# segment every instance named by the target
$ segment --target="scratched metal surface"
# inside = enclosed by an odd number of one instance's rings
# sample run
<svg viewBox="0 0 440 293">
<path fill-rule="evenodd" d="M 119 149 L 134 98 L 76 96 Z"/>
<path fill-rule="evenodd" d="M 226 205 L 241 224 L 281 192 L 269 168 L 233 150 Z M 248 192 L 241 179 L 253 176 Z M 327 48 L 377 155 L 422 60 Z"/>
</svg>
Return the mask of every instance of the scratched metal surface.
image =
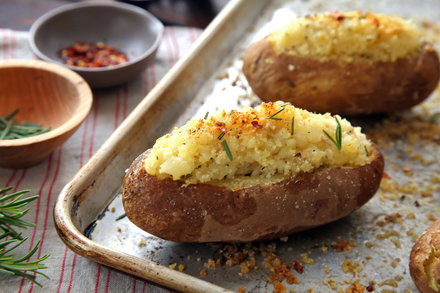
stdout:
<svg viewBox="0 0 440 293">
<path fill-rule="evenodd" d="M 428 128 L 426 132 L 435 138 L 430 140 L 416 140 L 413 144 L 410 133 L 399 133 L 383 138 L 378 142 L 386 157 L 386 172 L 393 180 L 386 180 L 377 195 L 362 208 L 343 219 L 315 229 L 292 235 L 287 239 L 264 242 L 264 246 L 275 243 L 275 253 L 282 262 L 292 265 L 293 259 L 304 263 L 304 272 L 301 274 L 291 269 L 301 284 L 286 285 L 288 291 L 291 287 L 296 292 L 305 292 L 312 287 L 315 292 L 327 292 L 347 288 L 357 280 L 365 286 L 371 284 L 375 292 L 417 292 L 409 275 L 408 258 L 415 239 L 422 233 L 430 222 L 430 215 L 440 215 L 439 201 L 440 197 L 438 176 L 440 172 L 439 161 L 439 135 Z M 256 20 L 254 28 L 244 32 L 241 43 L 231 43 L 228 55 L 216 57 L 224 59 L 223 63 L 213 75 L 206 78 L 201 88 L 193 89 L 195 99 L 182 110 L 177 121 L 169 125 L 169 129 L 181 125 L 192 117 L 203 117 L 206 112 L 213 112 L 220 109 L 236 109 L 246 105 L 256 105 L 260 100 L 253 96 L 240 70 L 242 53 L 249 44 L 289 18 L 316 12 L 336 10 L 346 11 L 358 9 L 412 17 L 419 21 L 425 20 L 432 21 L 440 20 L 440 12 L 435 1 L 310 1 L 275 1 L 266 8 L 263 15 Z M 240 274 L 240 266 L 229 267 L 223 263 L 215 268 L 206 268 L 206 276 L 199 275 L 208 259 L 221 259 L 218 247 L 210 244 L 180 244 L 161 240 L 137 228 L 125 218 L 116 222 L 116 217 L 124 213 L 120 195 L 118 195 L 87 231 L 87 236 L 94 241 L 112 249 L 150 260 L 165 266 L 183 265 L 185 273 L 235 291 L 244 286 L 248 292 L 273 291 L 273 285 L 268 282 L 270 271 L 264 267 L 262 253 L 257 252 L 257 264 L 259 268 L 246 274 Z M 438 90 L 424 104 L 402 114 L 387 116 L 375 116 L 353 121 L 376 134 L 409 121 L 426 118 L 426 123 L 439 123 L 434 114 L 440 110 L 440 99 Z M 332 246 L 342 239 L 352 241 L 357 245 L 346 251 L 339 252 Z M 344 272 L 343 263 L 347 260 L 353 265 L 353 270 Z M 313 260 L 313 265 L 304 258 L 304 253 Z M 252 243 L 253 247 L 259 247 L 262 243 Z M 423 157 L 415 156 L 419 152 Z"/>
</svg>

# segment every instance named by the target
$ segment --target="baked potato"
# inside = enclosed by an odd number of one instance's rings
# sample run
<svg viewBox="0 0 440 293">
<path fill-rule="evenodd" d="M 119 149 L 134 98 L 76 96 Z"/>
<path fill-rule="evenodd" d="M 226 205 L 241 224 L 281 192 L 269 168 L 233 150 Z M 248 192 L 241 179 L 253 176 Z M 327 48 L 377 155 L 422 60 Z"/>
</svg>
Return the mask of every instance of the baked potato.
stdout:
<svg viewBox="0 0 440 293">
<path fill-rule="evenodd" d="M 440 292 L 440 219 L 430 225 L 424 234 L 419 239 L 414 246 L 410 255 L 410 273 L 413 280 L 418 289 L 423 293 L 429 293 Z"/>
<path fill-rule="evenodd" d="M 348 121 L 337 116 L 315 114 L 292 106 L 287 103 L 278 102 L 274 103 L 263 103 L 255 108 L 245 108 L 241 111 L 221 112 L 205 119 L 195 119 L 157 140 L 154 146 L 139 156 L 128 169 L 123 184 L 123 205 L 129 220 L 145 231 L 164 239 L 179 242 L 242 242 L 271 239 L 325 224 L 345 216 L 362 206 L 375 194 L 381 181 L 384 164 L 383 157 L 377 146 L 366 138 L 359 127 L 353 127 Z"/>
<path fill-rule="evenodd" d="M 254 93 L 264 101 L 273 101 L 282 100 L 291 102 L 295 106 L 312 111 L 322 113 L 329 112 L 334 114 L 353 115 L 390 112 L 407 109 L 425 100 L 436 87 L 440 75 L 439 60 L 434 47 L 424 41 L 422 32 L 410 21 L 396 17 L 379 14 L 364 13 L 358 12 L 318 14 L 295 19 L 289 24 L 272 32 L 262 39 L 252 44 L 245 53 L 243 59 L 243 71 Z"/>
</svg>

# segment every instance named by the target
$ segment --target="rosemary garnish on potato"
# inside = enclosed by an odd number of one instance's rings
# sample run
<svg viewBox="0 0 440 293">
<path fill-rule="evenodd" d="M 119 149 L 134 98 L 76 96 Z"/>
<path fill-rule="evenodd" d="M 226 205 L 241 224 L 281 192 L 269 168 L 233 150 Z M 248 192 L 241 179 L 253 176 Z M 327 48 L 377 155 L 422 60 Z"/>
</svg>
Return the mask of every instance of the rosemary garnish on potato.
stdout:
<svg viewBox="0 0 440 293">
<path fill-rule="evenodd" d="M 339 151 L 341 150 L 342 146 L 342 132 L 340 123 L 337 117 L 335 117 L 336 123 L 337 121 L 337 126 L 335 132 L 335 138 L 331 137 L 328 133 L 328 132 L 323 129 L 324 134 L 334 143 Z"/>
<path fill-rule="evenodd" d="M 295 118 L 293 115 L 291 122 L 291 135 L 295 134 L 294 133 L 294 118 Z"/>
<path fill-rule="evenodd" d="M 19 276 L 26 278 L 39 286 L 41 286 L 36 280 L 36 274 L 49 278 L 38 270 L 48 268 L 43 264 L 39 263 L 46 259 L 51 255 L 46 255 L 33 261 L 29 261 L 38 249 L 40 240 L 36 244 L 27 254 L 19 258 L 14 258 L 13 250 L 23 244 L 28 238 L 24 238 L 12 227 L 25 228 L 34 226 L 34 224 L 21 219 L 29 210 L 29 208 L 22 210 L 21 208 L 25 206 L 32 201 L 38 198 L 38 194 L 27 198 L 22 198 L 25 193 L 29 192 L 29 190 L 20 191 L 15 193 L 7 194 L 13 188 L 11 187 L 0 189 L 0 240 L 2 240 L 0 243 L 0 273 Z M 10 248 L 6 247 L 9 245 L 14 245 Z M 8 236 L 9 240 L 3 240 Z"/>
<path fill-rule="evenodd" d="M 219 140 L 221 140 L 225 134 L 224 130 L 218 137 Z"/>
<path fill-rule="evenodd" d="M 230 160 L 231 162 L 233 159 L 232 154 L 226 141 L 227 140 L 223 140 L 222 143 L 222 145 L 224 149 L 226 152 L 226 153 Z"/>
<path fill-rule="evenodd" d="M 267 117 L 268 119 L 277 120 L 282 120 L 282 118 L 279 118 L 275 117 L 276 115 L 285 110 L 285 108 L 282 108 L 275 113 L 268 117 Z"/>
<path fill-rule="evenodd" d="M 39 135 L 48 132 L 52 128 L 43 128 L 42 125 L 26 122 L 19 123 L 14 118 L 13 120 L 14 116 L 19 112 L 18 108 L 11 113 L 2 118 L 0 115 L 0 140 L 17 139 L 29 137 Z"/>
<path fill-rule="evenodd" d="M 369 156 L 369 152 L 366 146 L 364 144 L 364 149 L 366 153 L 367 158 Z"/>
</svg>

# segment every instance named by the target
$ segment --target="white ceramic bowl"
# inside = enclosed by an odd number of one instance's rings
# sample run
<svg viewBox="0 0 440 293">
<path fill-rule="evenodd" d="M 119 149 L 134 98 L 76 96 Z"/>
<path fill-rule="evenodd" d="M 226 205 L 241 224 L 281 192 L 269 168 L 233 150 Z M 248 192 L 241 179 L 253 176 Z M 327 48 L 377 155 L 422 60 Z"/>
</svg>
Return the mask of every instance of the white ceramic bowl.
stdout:
<svg viewBox="0 0 440 293">
<path fill-rule="evenodd" d="M 65 5 L 52 10 L 43 15 L 35 21 L 30 30 L 30 37 L 29 41 L 31 49 L 40 59 L 50 62 L 61 64 L 78 73 L 94 88 L 113 86 L 126 82 L 134 78 L 144 70 L 148 63 L 154 56 L 162 38 L 164 27 L 160 21 L 148 12 L 138 7 L 128 4 L 113 2 L 86 2 Z M 59 56 L 59 50 L 72 45 L 77 42 L 88 42 L 92 43 L 101 42 L 114 47 L 127 55 L 128 62 L 120 65 L 95 68 L 89 68 L 65 65 Z"/>
</svg>

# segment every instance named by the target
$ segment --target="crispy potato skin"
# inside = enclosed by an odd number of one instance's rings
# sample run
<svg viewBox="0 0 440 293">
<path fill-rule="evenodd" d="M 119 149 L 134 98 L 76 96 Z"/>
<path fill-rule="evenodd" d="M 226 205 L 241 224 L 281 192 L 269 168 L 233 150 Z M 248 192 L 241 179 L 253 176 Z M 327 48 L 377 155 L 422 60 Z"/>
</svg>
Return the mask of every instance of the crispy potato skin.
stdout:
<svg viewBox="0 0 440 293">
<path fill-rule="evenodd" d="M 243 57 L 243 71 L 254 92 L 264 101 L 274 101 L 281 100 L 289 102 L 298 107 L 311 111 L 321 113 L 329 112 L 334 114 L 353 115 L 390 112 L 407 109 L 423 101 L 435 88 L 438 82 L 440 74 L 439 60 L 436 52 L 427 45 L 421 49 L 421 53 L 409 58 L 402 58 L 392 62 L 356 62 L 350 63 L 333 60 L 322 62 L 313 59 L 281 53 L 277 54 L 273 49 L 268 40 L 264 38 L 250 46 Z"/>
<path fill-rule="evenodd" d="M 207 184 L 195 184 L 184 186 L 182 182 L 169 179 L 161 180 L 146 173 L 142 165 L 143 157 L 148 156 L 149 150 L 142 154 L 132 163 L 125 177 L 123 185 L 123 205 L 129 219 L 140 228 L 154 235 L 164 239 L 179 242 L 242 242 L 271 239 L 325 224 L 345 216 L 362 206 L 375 194 L 381 181 L 384 165 L 383 157 L 377 146 L 373 145 L 374 159 L 366 165 L 354 168 L 334 168 L 314 173 L 308 173 L 297 179 L 289 179 L 267 186 L 256 186 L 232 191 L 226 188 Z"/>
<path fill-rule="evenodd" d="M 429 286 L 428 267 L 431 264 L 433 278 L 436 280 L 437 284 L 440 284 L 440 219 L 429 226 L 425 233 L 421 236 L 412 249 L 410 256 L 410 274 L 415 284 L 420 291 L 424 293 L 430 293 L 439 292 Z"/>
</svg>

